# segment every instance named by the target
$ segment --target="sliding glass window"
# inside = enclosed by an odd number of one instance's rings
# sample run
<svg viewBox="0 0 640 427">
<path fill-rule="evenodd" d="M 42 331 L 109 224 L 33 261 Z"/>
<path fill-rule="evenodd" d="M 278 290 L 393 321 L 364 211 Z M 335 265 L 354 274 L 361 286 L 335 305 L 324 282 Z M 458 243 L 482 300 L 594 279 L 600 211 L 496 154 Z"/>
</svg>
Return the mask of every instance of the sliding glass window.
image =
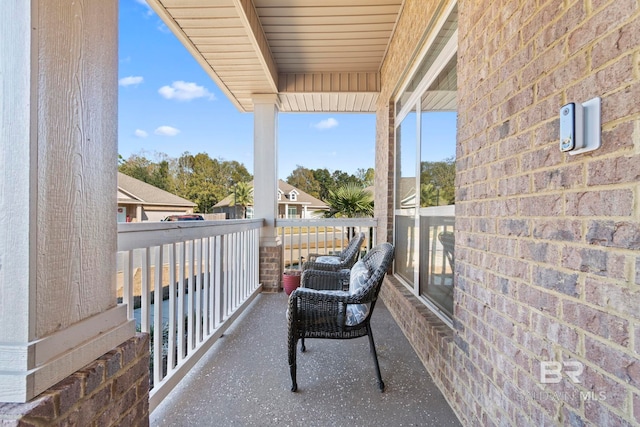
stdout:
<svg viewBox="0 0 640 427">
<path fill-rule="evenodd" d="M 396 104 L 396 151 L 395 224 L 394 230 L 396 250 L 395 273 L 410 289 L 445 319 L 453 317 L 453 295 L 455 258 L 454 241 L 455 211 L 455 161 L 457 109 L 457 9 L 454 5 L 432 45 L 427 49 L 421 62 Z"/>
</svg>

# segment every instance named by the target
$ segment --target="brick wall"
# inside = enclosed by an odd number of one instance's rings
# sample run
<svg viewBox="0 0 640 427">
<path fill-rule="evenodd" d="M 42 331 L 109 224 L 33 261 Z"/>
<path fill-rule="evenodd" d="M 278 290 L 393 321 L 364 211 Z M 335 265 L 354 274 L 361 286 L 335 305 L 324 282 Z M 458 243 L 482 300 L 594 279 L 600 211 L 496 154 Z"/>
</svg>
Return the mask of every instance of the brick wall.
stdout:
<svg viewBox="0 0 640 427">
<path fill-rule="evenodd" d="M 391 280 L 386 283 L 382 294 L 426 366 L 465 425 L 640 425 L 640 185 L 640 6 L 636 0 L 537 1 L 484 1 L 464 0 L 459 2 L 457 197 L 456 201 L 456 276 L 453 339 L 449 341 L 430 337 L 441 326 L 416 305 L 416 299 Z M 596 96 L 602 97 L 602 149 L 573 157 L 558 150 L 559 107 L 570 101 L 583 102 Z M 420 37 L 400 32 L 388 55 L 396 61 L 383 67 L 383 89 L 388 103 Z M 541 383 L 541 369 L 546 362 L 566 363 L 559 383 Z M 429 19 L 416 10 L 412 17 L 404 16 L 407 31 L 428 28 Z M 387 121 L 388 105 L 378 106 L 378 120 Z M 407 0 L 405 14 L 419 2 Z M 409 321 L 410 316 L 419 316 L 420 321 Z M 580 383 L 570 380 L 571 372 Z"/>
<path fill-rule="evenodd" d="M 259 249 L 260 264 L 259 279 L 263 287 L 263 292 L 278 292 L 281 288 L 283 270 L 282 253 L 282 245 L 280 244 L 274 246 L 261 246 Z"/>
<path fill-rule="evenodd" d="M 30 402 L 22 404 L 0 403 L 0 425 L 5 426 L 75 425 L 80 426 L 149 426 L 149 408 L 148 404 L 149 388 L 149 345 L 148 334 L 139 334 L 52 387 Z"/>
</svg>

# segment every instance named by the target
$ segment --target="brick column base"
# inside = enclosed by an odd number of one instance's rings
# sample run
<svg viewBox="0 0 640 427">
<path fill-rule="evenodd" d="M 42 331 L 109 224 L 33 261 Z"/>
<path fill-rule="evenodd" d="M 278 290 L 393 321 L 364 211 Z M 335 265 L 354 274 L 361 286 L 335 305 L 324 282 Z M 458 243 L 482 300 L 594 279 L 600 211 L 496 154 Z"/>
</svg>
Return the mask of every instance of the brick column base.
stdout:
<svg viewBox="0 0 640 427">
<path fill-rule="evenodd" d="M 137 335 L 47 390 L 28 403 L 0 403 L 0 425 L 5 426 L 73 425 L 82 426 L 149 426 L 149 343 L 148 334 Z"/>
<path fill-rule="evenodd" d="M 283 270 L 283 247 L 280 241 L 271 246 L 261 246 L 259 250 L 260 263 L 259 272 L 259 279 L 264 292 L 280 292 Z"/>
</svg>

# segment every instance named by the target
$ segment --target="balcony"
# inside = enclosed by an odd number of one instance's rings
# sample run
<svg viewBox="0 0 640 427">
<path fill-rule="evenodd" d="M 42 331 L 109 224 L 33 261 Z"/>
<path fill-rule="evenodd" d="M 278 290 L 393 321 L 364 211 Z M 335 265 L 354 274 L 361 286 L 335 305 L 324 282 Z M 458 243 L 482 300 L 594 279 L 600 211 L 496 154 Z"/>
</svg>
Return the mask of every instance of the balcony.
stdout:
<svg viewBox="0 0 640 427">
<path fill-rule="evenodd" d="M 381 367 L 388 390 L 381 394 L 378 389 L 366 339 L 345 341 L 309 340 L 307 353 L 298 358 L 299 393 L 291 393 L 286 353 L 286 294 L 260 293 L 258 246 L 262 220 L 235 220 L 191 223 L 162 223 L 120 224 L 118 236 L 118 280 L 122 301 L 128 303 L 130 318 L 135 318 L 140 330 L 150 333 L 152 349 L 150 406 L 152 425 L 201 425 L 205 421 L 223 425 L 394 425 L 409 424 L 432 425 L 459 425 L 457 419 L 384 305 L 379 303 L 372 321 Z M 283 268 L 298 268 L 309 252 L 337 252 L 347 243 L 349 233 L 362 230 L 368 236 L 364 250 L 375 242 L 375 219 L 350 220 L 289 220 L 276 222 L 283 245 Z"/>
<path fill-rule="evenodd" d="M 456 426 L 460 425 L 445 399 L 433 383 L 410 345 L 383 304 L 377 306 L 372 319 L 372 323 L 382 374 L 387 387 L 384 393 L 379 392 L 367 338 L 341 341 L 307 339 L 307 352 L 298 356 L 298 393 L 289 392 L 290 380 L 287 362 L 286 331 L 286 296 L 283 292 L 276 294 L 261 294 L 183 381 L 150 415 L 150 426 L 239 425 L 374 426 L 409 425 L 432 426 Z"/>
</svg>

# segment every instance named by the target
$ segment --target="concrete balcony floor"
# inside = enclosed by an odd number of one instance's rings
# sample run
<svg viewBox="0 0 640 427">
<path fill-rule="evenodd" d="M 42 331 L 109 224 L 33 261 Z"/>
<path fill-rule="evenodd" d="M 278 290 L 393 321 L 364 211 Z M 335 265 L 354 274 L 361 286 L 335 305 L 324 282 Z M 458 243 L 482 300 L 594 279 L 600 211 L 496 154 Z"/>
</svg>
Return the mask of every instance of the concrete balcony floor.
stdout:
<svg viewBox="0 0 640 427">
<path fill-rule="evenodd" d="M 383 303 L 379 301 L 372 317 L 372 327 L 383 379 L 386 385 L 384 394 L 378 390 L 374 367 L 366 337 L 352 340 L 331 340 L 307 339 L 307 353 L 298 353 L 298 392 L 290 393 L 290 379 L 287 358 L 286 333 L 286 294 L 260 294 L 247 310 L 151 415 L 150 426 L 460 426 L 459 422 Z"/>
</svg>

